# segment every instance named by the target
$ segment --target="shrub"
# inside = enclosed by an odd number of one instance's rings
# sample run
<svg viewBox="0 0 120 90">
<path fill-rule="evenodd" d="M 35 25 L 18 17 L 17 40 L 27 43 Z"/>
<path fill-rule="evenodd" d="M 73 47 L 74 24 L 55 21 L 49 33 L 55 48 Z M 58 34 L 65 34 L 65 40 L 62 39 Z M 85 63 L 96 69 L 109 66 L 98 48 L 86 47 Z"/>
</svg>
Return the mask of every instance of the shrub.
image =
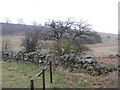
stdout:
<svg viewBox="0 0 120 90">
<path fill-rule="evenodd" d="M 63 39 L 65 40 L 62 39 L 58 41 L 53 44 L 52 49 L 51 47 L 49 51 L 51 51 L 48 53 L 52 53 L 58 56 L 61 56 L 65 54 L 75 54 L 80 56 L 87 53 L 89 50 L 89 48 L 87 46 L 83 45 L 78 45 L 74 44 L 71 40 L 67 40 Z"/>
<path fill-rule="evenodd" d="M 50 50 L 49 54 L 50 53 L 52 53 L 58 56 L 61 56 L 65 54 L 69 54 L 74 53 L 74 48 L 72 44 L 71 44 L 65 40 L 61 40 L 56 42 L 55 42 Z"/>
<path fill-rule="evenodd" d="M 26 32 L 23 39 L 22 40 L 21 46 L 23 46 L 26 52 L 35 52 L 37 49 L 39 45 L 39 37 L 37 29 L 36 31 L 30 32 Z"/>
<path fill-rule="evenodd" d="M 81 56 L 87 54 L 88 50 L 89 52 L 90 50 L 87 46 L 83 45 L 79 45 L 78 47 L 78 45 L 74 45 L 74 54 Z"/>
</svg>

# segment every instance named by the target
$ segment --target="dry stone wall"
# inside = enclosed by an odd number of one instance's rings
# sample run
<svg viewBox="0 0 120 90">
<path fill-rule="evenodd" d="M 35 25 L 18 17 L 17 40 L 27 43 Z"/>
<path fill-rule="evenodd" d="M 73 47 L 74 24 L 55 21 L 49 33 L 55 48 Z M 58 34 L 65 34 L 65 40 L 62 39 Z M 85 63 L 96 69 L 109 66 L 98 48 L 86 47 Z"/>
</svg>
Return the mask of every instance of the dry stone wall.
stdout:
<svg viewBox="0 0 120 90">
<path fill-rule="evenodd" d="M 4 51 L 2 53 L 2 57 L 4 58 L 1 58 L 5 61 L 13 61 L 11 60 L 20 61 L 26 61 L 39 64 L 41 65 L 45 65 L 49 63 L 50 60 L 53 61 L 55 66 L 60 66 L 58 65 L 62 66 L 72 72 L 79 72 L 86 73 L 93 76 L 96 76 L 109 73 L 117 70 L 118 69 L 114 66 L 107 65 L 103 64 L 100 64 L 95 58 L 87 59 L 82 59 L 74 54 L 66 54 L 62 56 L 56 56 L 53 54 L 49 54 L 41 52 L 33 52 L 27 53 L 24 51 L 20 51 L 16 53 Z"/>
</svg>

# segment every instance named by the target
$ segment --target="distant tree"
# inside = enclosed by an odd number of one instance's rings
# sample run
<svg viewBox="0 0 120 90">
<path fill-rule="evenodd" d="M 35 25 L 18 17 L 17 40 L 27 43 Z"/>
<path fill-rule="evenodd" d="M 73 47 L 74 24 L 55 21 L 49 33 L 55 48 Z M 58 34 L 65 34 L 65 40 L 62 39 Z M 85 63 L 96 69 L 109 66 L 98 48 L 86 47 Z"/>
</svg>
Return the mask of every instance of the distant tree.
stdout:
<svg viewBox="0 0 120 90">
<path fill-rule="evenodd" d="M 94 32 L 92 28 L 92 25 L 87 23 L 88 22 L 84 21 L 80 20 L 80 22 L 76 22 L 74 25 L 73 34 L 74 32 L 73 37 L 73 41 L 79 44 L 89 44 L 101 42 L 101 38 L 99 34 L 98 36 L 97 32 Z"/>
<path fill-rule="evenodd" d="M 107 36 L 108 39 L 112 37 L 108 36 Z"/>
<path fill-rule="evenodd" d="M 18 20 L 18 24 L 24 24 L 24 22 L 22 18 L 19 18 Z"/>
<path fill-rule="evenodd" d="M 26 52 L 35 52 L 37 49 L 39 45 L 39 39 L 40 39 L 39 35 L 38 30 L 37 30 L 30 32 L 26 32 L 24 36 L 24 40 L 23 38 L 22 41 L 21 46 L 23 46 Z"/>
<path fill-rule="evenodd" d="M 33 26 L 37 26 L 38 25 L 36 21 L 34 21 L 32 22 Z"/>
<path fill-rule="evenodd" d="M 37 30 L 37 22 L 35 21 L 32 22 L 34 29 L 35 30 Z"/>
<path fill-rule="evenodd" d="M 5 19 L 5 23 L 10 23 L 11 21 L 7 16 Z"/>
<path fill-rule="evenodd" d="M 96 34 L 98 33 L 96 32 L 95 31 L 92 37 L 94 38 L 92 39 L 93 43 L 92 44 L 98 43 L 102 43 L 102 39 L 100 35 Z"/>
<path fill-rule="evenodd" d="M 37 25 L 42 27 L 42 25 L 43 24 L 39 23 Z"/>
</svg>

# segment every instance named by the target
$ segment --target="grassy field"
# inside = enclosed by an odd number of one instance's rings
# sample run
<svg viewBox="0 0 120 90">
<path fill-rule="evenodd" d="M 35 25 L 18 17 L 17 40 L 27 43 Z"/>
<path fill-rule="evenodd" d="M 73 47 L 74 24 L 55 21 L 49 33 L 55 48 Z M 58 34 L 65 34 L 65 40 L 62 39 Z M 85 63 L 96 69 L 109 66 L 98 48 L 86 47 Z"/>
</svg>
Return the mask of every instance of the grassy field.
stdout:
<svg viewBox="0 0 120 90">
<path fill-rule="evenodd" d="M 114 72 L 109 74 L 109 75 L 104 76 L 94 77 L 84 74 L 80 73 L 74 73 L 66 72 L 66 70 L 62 69 L 55 69 L 53 73 L 53 82 L 51 85 L 49 78 L 49 71 L 46 72 L 46 88 L 80 88 L 84 87 L 91 88 L 102 88 L 106 87 L 109 88 L 113 88 L 117 87 L 118 73 L 119 72 Z M 41 69 L 37 67 L 32 65 L 19 63 L 13 62 L 2 62 L 2 70 L 0 69 L 3 72 L 0 75 L 1 76 L 2 74 L 2 86 L 4 88 L 29 88 L 30 85 L 29 80 L 31 78 L 35 76 Z M 113 55 L 115 56 L 118 52 L 118 40 L 114 38 L 106 39 L 108 38 L 104 38 L 102 39 L 103 43 L 100 43 L 92 45 L 88 45 L 92 51 L 88 53 L 90 54 L 88 55 L 92 55 L 95 57 L 108 57 L 109 55 Z M 22 48 L 20 45 L 21 39 L 24 37 L 22 36 L 6 36 L 2 37 L 4 40 L 8 40 L 10 43 L 10 49 L 14 51 L 18 51 L 22 49 Z M 42 88 L 42 78 L 40 77 L 36 78 L 35 79 L 35 87 L 38 88 Z M 102 62 L 109 64 L 117 64 L 117 59 L 106 59 L 108 60 L 101 58 Z M 0 79 L 1 81 L 1 77 Z"/>
<path fill-rule="evenodd" d="M 16 51 L 20 51 L 22 48 L 20 44 L 21 44 L 21 39 L 22 41 L 23 36 L 18 36 L 14 35 L 16 36 L 3 36 L 2 38 L 3 40 L 8 42 L 9 44 L 10 50 Z"/>
<path fill-rule="evenodd" d="M 40 69 L 37 67 L 29 64 L 25 64 L 13 62 L 3 62 L 2 65 L 3 65 L 2 69 L 3 77 L 3 86 L 1 87 L 6 88 L 29 88 L 30 85 L 29 80 L 29 79 L 34 77 L 39 71 L 40 73 Z M 46 71 L 46 88 L 77 88 L 86 87 L 86 86 L 91 84 L 93 81 L 92 79 L 91 81 L 89 77 L 85 77 L 83 76 L 81 77 L 76 75 L 72 75 L 62 72 L 53 71 L 53 83 L 50 83 L 49 75 L 49 71 Z M 35 87 L 36 88 L 42 88 L 42 77 L 38 77 L 34 79 Z"/>
<path fill-rule="evenodd" d="M 50 83 L 49 73 L 49 69 L 45 74 L 46 80 L 46 88 L 102 88 L 117 88 L 118 72 L 113 72 L 104 76 L 100 76 L 94 77 L 96 76 L 91 76 L 81 73 L 72 73 L 67 71 L 60 67 L 59 67 L 53 70 L 53 83 Z M 15 62 L 2 62 L 2 88 L 30 88 L 30 84 L 29 80 L 34 77 L 37 73 L 41 71 L 41 69 L 35 66 L 30 64 L 26 64 Z M 35 88 L 42 88 L 42 77 L 38 77 L 34 78 L 34 84 Z"/>
<path fill-rule="evenodd" d="M 114 56 L 118 53 L 118 40 L 116 39 L 111 39 L 103 38 L 102 41 L 104 43 L 101 43 L 90 45 L 89 46 L 92 51 L 91 53 L 90 51 L 90 54 L 96 57 L 106 57 L 111 55 L 115 55 Z"/>
<path fill-rule="evenodd" d="M 108 38 L 104 38 L 102 39 L 103 43 L 94 44 L 92 45 L 87 45 L 90 47 L 91 51 L 90 53 L 89 51 L 89 55 L 93 55 L 95 57 L 102 57 L 112 55 L 116 55 L 118 52 L 118 40 L 115 38 L 111 39 L 113 38 L 106 39 Z M 9 41 L 10 45 L 10 50 L 17 51 L 21 50 L 22 48 L 20 45 L 21 41 L 23 37 L 24 36 L 4 36 L 2 37 L 4 41 L 5 40 Z M 43 49 L 41 49 L 45 52 L 47 52 L 47 50 Z M 51 43 L 48 43 L 48 45 L 49 47 Z M 47 47 L 46 44 L 47 43 L 44 43 L 46 45 L 43 45 Z"/>
</svg>

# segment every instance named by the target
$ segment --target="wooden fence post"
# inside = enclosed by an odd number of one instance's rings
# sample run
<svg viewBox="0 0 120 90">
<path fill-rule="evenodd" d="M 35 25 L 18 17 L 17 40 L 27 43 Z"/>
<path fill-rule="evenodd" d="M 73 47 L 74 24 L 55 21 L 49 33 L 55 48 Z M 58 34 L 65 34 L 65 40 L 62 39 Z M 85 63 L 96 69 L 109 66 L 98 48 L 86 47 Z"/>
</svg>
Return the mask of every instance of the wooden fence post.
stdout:
<svg viewBox="0 0 120 90">
<path fill-rule="evenodd" d="M 52 62 L 50 60 L 50 81 L 52 84 Z"/>
<path fill-rule="evenodd" d="M 13 61 L 13 51 L 11 51 L 11 58 Z"/>
<path fill-rule="evenodd" d="M 45 71 L 46 70 L 42 69 L 43 75 L 43 90 L 45 90 Z"/>
<path fill-rule="evenodd" d="M 30 90 L 34 90 L 34 82 L 32 78 L 30 81 Z"/>
<path fill-rule="evenodd" d="M 24 53 L 22 56 L 22 61 L 24 61 Z"/>
</svg>

